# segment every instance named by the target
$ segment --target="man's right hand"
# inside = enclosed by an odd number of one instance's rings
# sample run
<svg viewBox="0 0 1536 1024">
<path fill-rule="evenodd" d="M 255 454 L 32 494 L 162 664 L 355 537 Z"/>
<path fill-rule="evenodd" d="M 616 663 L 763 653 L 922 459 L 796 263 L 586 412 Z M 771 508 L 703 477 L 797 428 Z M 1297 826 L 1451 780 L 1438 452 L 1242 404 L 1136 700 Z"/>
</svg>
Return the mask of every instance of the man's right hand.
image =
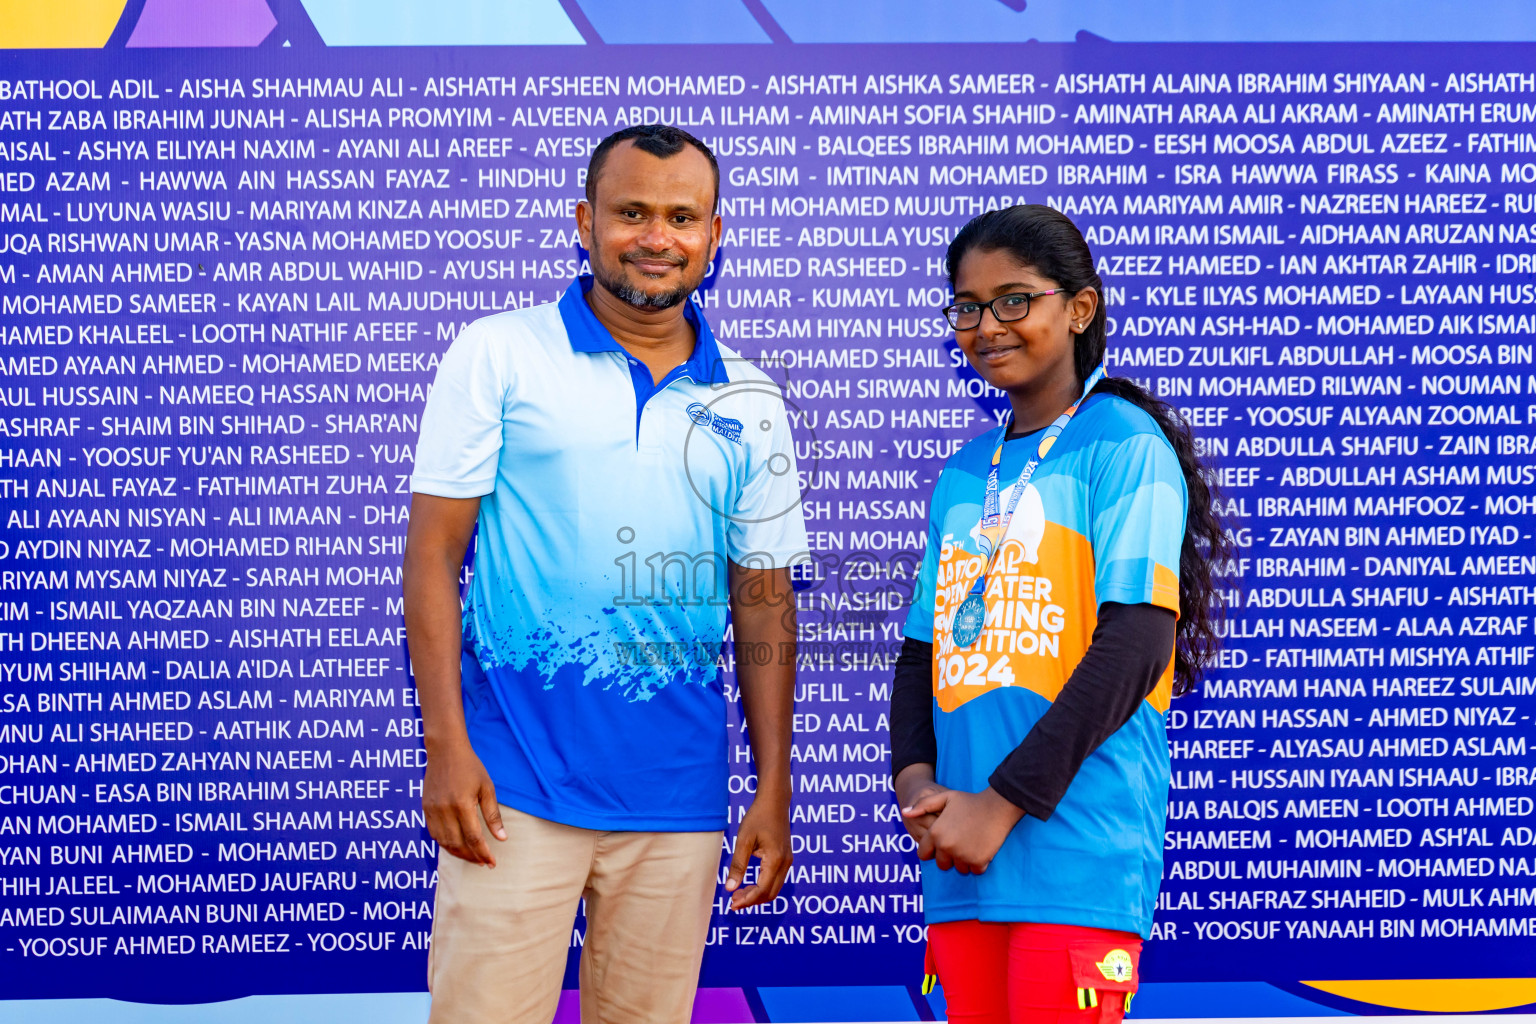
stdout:
<svg viewBox="0 0 1536 1024">
<path fill-rule="evenodd" d="M 429 749 L 422 799 L 428 830 L 433 839 L 450 854 L 466 861 L 494 867 L 496 862 L 482 827 L 482 820 L 498 840 L 505 841 L 507 837 L 501 818 L 494 787 L 489 775 L 468 742 L 464 740 L 437 750 Z"/>
</svg>

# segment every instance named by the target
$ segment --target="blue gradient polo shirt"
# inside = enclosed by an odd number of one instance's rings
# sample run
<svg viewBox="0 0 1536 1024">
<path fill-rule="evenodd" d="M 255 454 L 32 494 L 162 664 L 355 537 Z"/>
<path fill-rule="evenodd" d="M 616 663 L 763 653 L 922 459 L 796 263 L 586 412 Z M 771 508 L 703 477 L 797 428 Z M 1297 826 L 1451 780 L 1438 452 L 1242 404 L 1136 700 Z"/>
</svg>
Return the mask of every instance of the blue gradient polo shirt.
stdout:
<svg viewBox="0 0 1536 1024">
<path fill-rule="evenodd" d="M 991 459 L 1005 428 L 997 426 L 952 455 L 934 487 L 928 542 L 904 635 L 934 644 L 933 687 L 938 783 L 976 793 L 1049 708 L 1089 646 L 1101 603 L 1149 604 L 1179 613 L 1179 568 L 1188 494 L 1177 456 L 1151 415 L 1120 397 L 1094 394 L 1084 402 L 1024 491 L 988 582 L 988 615 L 981 636 L 967 648 L 956 648 L 949 625 L 980 569 L 978 527 Z M 1161 875 L 1170 763 L 1164 724 L 1173 682 L 1171 659 L 1158 685 L 1127 722 L 1087 757 L 1048 822 L 1027 815 L 1016 825 L 983 875 L 941 871 L 930 861 L 922 867 L 927 922 L 970 920 L 1067 924 L 1149 934 Z M 1037 446 L 1043 431 L 1006 443 L 999 467 L 999 487 L 1005 497 Z"/>
<path fill-rule="evenodd" d="M 481 497 L 474 570 L 464 609 L 463 695 L 470 739 L 505 804 L 549 820 L 598 830 L 693 831 L 723 828 L 727 810 L 727 718 L 717 661 L 727 625 L 727 560 L 753 568 L 783 568 L 808 557 L 792 440 L 779 386 L 717 339 L 691 300 L 684 313 L 698 335 L 692 357 L 655 385 L 646 365 L 627 355 L 585 302 L 592 279 L 582 277 L 557 302 L 482 318 L 468 325 L 446 352 L 424 411 L 412 483 L 414 492 L 456 498 Z"/>
</svg>

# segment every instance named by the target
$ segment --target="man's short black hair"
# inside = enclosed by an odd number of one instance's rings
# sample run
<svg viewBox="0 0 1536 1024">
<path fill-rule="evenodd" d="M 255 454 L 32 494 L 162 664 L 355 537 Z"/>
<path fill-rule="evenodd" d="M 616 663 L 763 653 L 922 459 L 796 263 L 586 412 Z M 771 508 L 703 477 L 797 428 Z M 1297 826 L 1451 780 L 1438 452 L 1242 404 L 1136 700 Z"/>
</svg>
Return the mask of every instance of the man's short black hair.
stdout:
<svg viewBox="0 0 1536 1024">
<path fill-rule="evenodd" d="M 636 148 L 659 158 L 668 158 L 682 151 L 684 146 L 691 145 L 707 158 L 714 176 L 716 206 L 719 198 L 719 168 L 714 154 L 702 141 L 682 129 L 667 125 L 632 125 L 608 136 L 595 148 L 590 158 L 585 187 L 586 198 L 589 203 L 595 203 L 596 182 L 611 150 L 626 140 L 633 140 Z"/>
</svg>

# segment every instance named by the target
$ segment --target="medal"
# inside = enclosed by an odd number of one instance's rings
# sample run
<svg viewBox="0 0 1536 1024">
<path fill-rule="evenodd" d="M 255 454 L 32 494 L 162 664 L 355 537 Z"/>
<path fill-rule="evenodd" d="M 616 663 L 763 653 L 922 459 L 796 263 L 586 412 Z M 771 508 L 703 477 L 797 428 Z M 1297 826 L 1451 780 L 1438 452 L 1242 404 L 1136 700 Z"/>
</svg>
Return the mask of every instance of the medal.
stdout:
<svg viewBox="0 0 1536 1024">
<path fill-rule="evenodd" d="M 984 597 L 977 593 L 970 593 L 956 611 L 952 622 L 951 631 L 955 645 L 960 648 L 968 648 L 980 635 L 985 625 L 986 607 Z"/>
<path fill-rule="evenodd" d="M 979 638 L 985 627 L 987 610 L 985 595 L 987 581 L 1012 523 L 1017 506 L 1035 471 L 1052 449 L 1057 439 L 1094 386 L 1106 375 L 1102 363 L 1089 377 L 1078 400 L 1066 409 L 1046 430 L 1035 453 L 1011 488 L 1005 513 L 999 514 L 998 473 L 1004 442 L 1000 439 L 992 458 L 979 526 L 981 555 L 985 560 L 984 568 L 951 618 L 949 629 L 955 648 L 968 648 Z M 1002 427 L 1002 437 L 1006 437 L 1012 416 Z"/>
</svg>

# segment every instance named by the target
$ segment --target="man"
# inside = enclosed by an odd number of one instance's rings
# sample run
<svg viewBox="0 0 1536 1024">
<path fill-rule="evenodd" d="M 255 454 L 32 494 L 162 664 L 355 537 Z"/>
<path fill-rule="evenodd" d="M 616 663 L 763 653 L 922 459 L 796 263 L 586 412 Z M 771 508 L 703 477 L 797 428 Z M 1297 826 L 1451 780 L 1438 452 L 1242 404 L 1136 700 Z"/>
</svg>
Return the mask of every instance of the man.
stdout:
<svg viewBox="0 0 1536 1024">
<path fill-rule="evenodd" d="M 421 421 L 404 571 L 405 616 L 428 756 L 423 802 L 430 833 L 442 848 L 429 974 L 434 1022 L 549 1022 L 554 1015 L 579 900 L 588 914 L 580 970 L 582 1021 L 638 1024 L 688 1021 L 710 917 L 727 813 L 727 704 L 715 667 L 729 606 L 738 653 L 737 679 L 757 772 L 756 798 L 742 820 L 726 886 L 734 909 L 774 899 L 791 864 L 788 815 L 794 619 L 788 567 L 807 551 L 792 445 L 781 397 L 768 378 L 717 342 L 691 298 L 719 247 L 718 167 L 707 146 L 675 127 L 636 126 L 611 135 L 593 152 L 576 223 L 593 268 L 556 302 L 470 323 L 446 353 Z M 478 538 L 461 625 L 458 579 L 470 538 Z M 742 885 L 752 855 L 761 859 L 755 884 Z"/>
</svg>

